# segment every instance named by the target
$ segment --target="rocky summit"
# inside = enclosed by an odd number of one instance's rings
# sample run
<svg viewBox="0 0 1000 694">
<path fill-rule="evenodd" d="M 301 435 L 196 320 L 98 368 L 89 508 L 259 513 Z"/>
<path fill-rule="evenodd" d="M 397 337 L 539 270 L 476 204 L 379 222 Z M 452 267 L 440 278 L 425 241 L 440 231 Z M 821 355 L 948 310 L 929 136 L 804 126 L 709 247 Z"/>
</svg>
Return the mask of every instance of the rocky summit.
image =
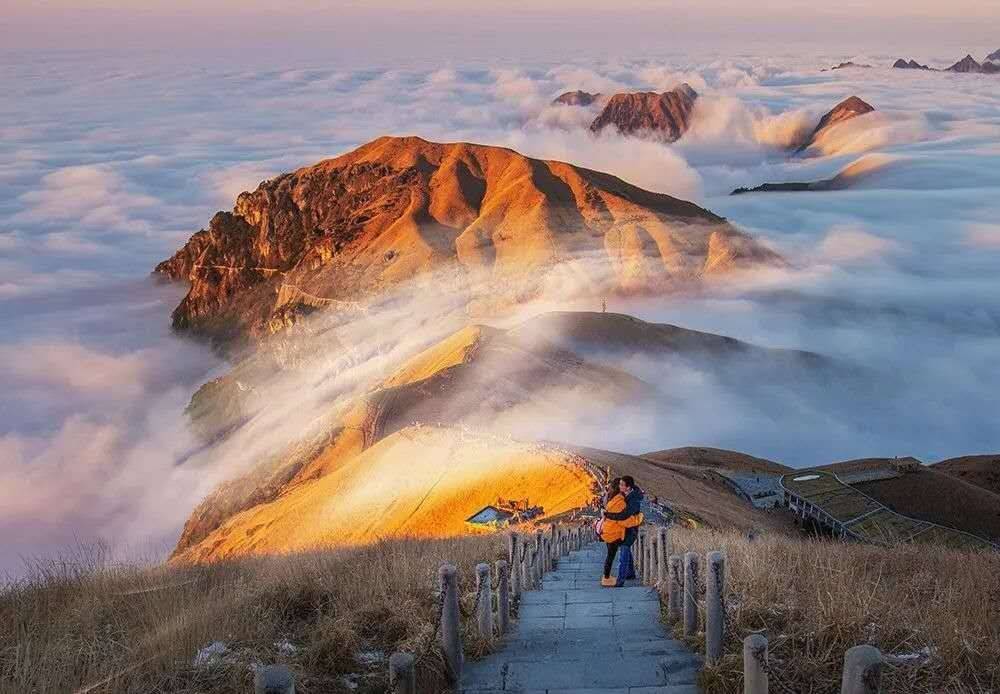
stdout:
<svg viewBox="0 0 1000 694">
<path fill-rule="evenodd" d="M 898 69 L 930 70 L 929 66 L 919 63 L 912 59 L 908 60 L 901 58 L 894 63 L 892 67 Z"/>
<path fill-rule="evenodd" d="M 172 314 L 175 328 L 208 337 L 223 347 L 249 342 L 293 325 L 300 316 L 321 309 L 356 310 L 373 293 L 444 268 L 450 276 L 480 273 L 488 279 L 474 290 L 492 295 L 503 290 L 523 300 L 546 269 L 561 263 L 577 263 L 580 276 L 598 291 L 663 291 L 747 265 L 780 261 L 776 255 L 718 216 L 690 202 L 637 188 L 611 175 L 563 163 L 529 158 L 509 149 L 464 143 L 438 144 L 414 137 L 381 137 L 347 154 L 265 180 L 255 191 L 240 194 L 232 212 L 219 212 L 172 257 L 156 266 L 156 272 L 170 279 L 190 281 L 190 290 Z"/>
<path fill-rule="evenodd" d="M 596 133 L 601 132 L 608 128 L 614 128 L 619 134 L 630 135 L 642 134 L 671 143 L 680 138 L 690 127 L 694 107 L 698 94 L 686 82 L 670 91 L 659 93 L 653 92 L 619 93 L 610 98 L 602 111 L 592 123 L 590 129 Z"/>
<path fill-rule="evenodd" d="M 552 103 L 554 105 L 583 106 L 589 106 L 602 97 L 601 93 L 591 93 L 579 90 L 565 92 L 554 99 Z"/>
<path fill-rule="evenodd" d="M 798 151 L 802 152 L 817 144 L 829 130 L 838 124 L 865 114 L 875 111 L 875 108 L 857 96 L 851 96 L 841 102 L 828 112 L 824 114 L 807 140 L 799 147 Z"/>
<path fill-rule="evenodd" d="M 948 68 L 946 70 L 950 72 L 969 73 L 978 73 L 982 71 L 982 65 L 974 59 L 971 55 L 968 55 Z"/>
</svg>

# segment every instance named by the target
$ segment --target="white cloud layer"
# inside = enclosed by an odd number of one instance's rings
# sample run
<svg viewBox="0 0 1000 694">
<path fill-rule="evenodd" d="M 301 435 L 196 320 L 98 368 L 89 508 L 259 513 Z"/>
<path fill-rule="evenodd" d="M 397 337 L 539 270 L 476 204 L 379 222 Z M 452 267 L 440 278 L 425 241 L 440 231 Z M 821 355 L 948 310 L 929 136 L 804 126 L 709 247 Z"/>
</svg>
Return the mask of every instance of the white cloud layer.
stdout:
<svg viewBox="0 0 1000 694">
<path fill-rule="evenodd" d="M 6 387 L 0 398 L 0 569 L 14 567 L 17 552 L 51 552 L 76 538 L 169 544 L 189 510 L 244 452 L 272 446 L 267 421 L 250 428 L 240 448 L 199 454 L 182 414 L 189 395 L 219 364 L 203 348 L 171 337 L 166 327 L 178 290 L 146 285 L 145 274 L 240 192 L 266 177 L 343 152 L 381 134 L 417 134 L 429 139 L 497 144 L 610 172 L 646 188 L 695 200 L 776 246 L 794 261 L 790 270 L 739 278 L 709 297 L 611 307 L 770 345 L 810 349 L 842 359 L 868 375 L 871 390 L 811 384 L 765 396 L 733 389 L 702 374 L 673 369 L 663 387 L 674 389 L 672 405 L 652 418 L 622 414 L 629 428 L 547 427 L 543 419 L 511 417 L 510 426 L 524 433 L 579 437 L 589 444 L 635 451 L 693 444 L 727 446 L 801 465 L 854 456 L 912 453 L 927 459 L 1000 449 L 994 418 L 1000 402 L 990 379 L 1000 341 L 1000 146 L 1000 103 L 995 78 L 887 70 L 895 55 L 864 56 L 874 70 L 817 71 L 853 55 L 751 56 L 625 60 L 576 54 L 554 60 L 349 68 L 323 61 L 250 67 L 189 67 L 144 54 L 92 53 L 84 61 L 65 53 L 9 61 L 0 75 L 5 96 L 0 143 L 0 378 Z M 673 146 L 588 132 L 596 108 L 552 107 L 551 98 L 571 88 L 597 92 L 669 88 L 687 80 L 701 93 L 693 129 Z M 728 197 L 736 186 L 828 178 L 866 153 L 892 165 L 874 169 L 855 190 Z M 817 157 L 791 157 L 788 150 L 831 106 L 853 93 L 874 104 L 878 113 L 838 127 Z M 364 374 L 378 369 L 377 355 L 360 350 Z"/>
</svg>

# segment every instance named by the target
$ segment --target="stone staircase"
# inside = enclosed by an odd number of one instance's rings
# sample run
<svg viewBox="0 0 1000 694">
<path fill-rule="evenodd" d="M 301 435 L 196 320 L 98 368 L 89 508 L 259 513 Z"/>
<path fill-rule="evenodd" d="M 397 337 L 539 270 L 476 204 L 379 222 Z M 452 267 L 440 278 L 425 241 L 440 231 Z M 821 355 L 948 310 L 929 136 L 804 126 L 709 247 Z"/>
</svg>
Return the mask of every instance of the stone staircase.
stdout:
<svg viewBox="0 0 1000 694">
<path fill-rule="evenodd" d="M 466 666 L 459 692 L 466 694 L 498 694 L 505 691 L 526 694 L 696 694 L 701 659 L 669 635 L 660 619 L 659 596 L 653 588 L 637 585 L 613 589 L 599 587 L 605 550 L 603 544 L 593 543 L 560 559 L 556 570 L 545 575 L 542 590 L 522 593 L 518 620 L 496 653 Z"/>
</svg>

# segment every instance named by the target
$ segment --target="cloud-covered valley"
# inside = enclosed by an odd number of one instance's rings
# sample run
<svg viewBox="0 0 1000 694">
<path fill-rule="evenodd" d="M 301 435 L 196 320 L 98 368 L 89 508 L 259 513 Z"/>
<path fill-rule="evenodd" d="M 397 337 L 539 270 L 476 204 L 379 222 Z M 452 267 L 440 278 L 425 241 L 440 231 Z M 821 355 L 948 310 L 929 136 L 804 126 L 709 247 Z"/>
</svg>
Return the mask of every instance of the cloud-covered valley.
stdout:
<svg viewBox="0 0 1000 694">
<path fill-rule="evenodd" d="M 286 394 L 283 405 L 219 450 L 205 450 L 188 428 L 184 408 L 196 387 L 226 367 L 208 348 L 170 335 L 169 314 L 184 289 L 154 284 L 146 275 L 238 194 L 279 173 L 340 153 L 382 134 L 416 134 L 431 140 L 490 143 L 609 172 L 639 186 L 693 200 L 758 236 L 791 260 L 789 268 L 740 278 L 700 296 L 613 303 L 608 309 L 732 336 L 767 346 L 806 349 L 835 358 L 866 377 L 837 383 L 799 383 L 743 391 L 709 372 L 636 363 L 618 365 L 670 393 L 655 410 L 541 422 L 534 412 L 512 413 L 502 425 L 517 435 L 576 439 L 578 443 L 633 452 L 696 444 L 733 448 L 800 466 L 852 457 L 912 454 L 927 460 L 1000 449 L 995 364 L 1000 342 L 1000 97 L 990 76 L 870 70 L 818 71 L 850 56 L 618 61 L 399 69 L 345 69 L 315 64 L 224 70 L 177 66 L 159 56 L 106 54 L 84 63 L 59 54 L 6 63 L 0 75 L 6 98 L 0 110 L 0 366 L 0 557 L 0 570 L 17 568 L 19 554 L 45 553 L 96 538 L 155 552 L 172 542 L 188 512 L 216 483 L 301 434 L 285 422 L 304 404 L 344 397 L 402 358 L 460 324 L 461 314 L 445 295 L 425 319 L 409 323 L 401 306 L 376 321 L 343 328 L 361 346 L 365 331 L 384 331 L 380 351 L 354 353 L 349 369 L 337 360 L 275 388 Z M 684 80 L 701 93 L 692 129 L 674 145 L 588 132 L 595 108 L 550 105 L 563 91 L 667 90 Z M 735 187 L 828 178 L 866 154 L 893 162 L 848 191 L 728 196 Z M 791 157 L 788 147 L 810 131 L 822 113 L 853 93 L 878 109 L 836 131 L 819 156 Z M 533 309 L 586 308 L 554 292 Z M 891 56 L 868 56 L 858 61 L 888 66 Z M 606 426 L 615 415 L 630 426 Z"/>
</svg>

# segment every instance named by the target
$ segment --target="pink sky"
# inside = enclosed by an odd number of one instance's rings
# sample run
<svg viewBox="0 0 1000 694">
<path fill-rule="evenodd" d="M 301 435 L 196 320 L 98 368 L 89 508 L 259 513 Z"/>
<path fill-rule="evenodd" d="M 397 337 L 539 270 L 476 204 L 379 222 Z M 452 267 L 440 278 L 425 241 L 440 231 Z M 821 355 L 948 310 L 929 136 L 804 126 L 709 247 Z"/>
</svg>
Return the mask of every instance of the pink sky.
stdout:
<svg viewBox="0 0 1000 694">
<path fill-rule="evenodd" d="M 343 61 L 388 63 L 406 59 L 517 57 L 528 58 L 562 57 L 576 51 L 648 53 L 681 52 L 697 49 L 725 51 L 795 50 L 804 46 L 834 53 L 907 52 L 927 60 L 961 51 L 975 54 L 1000 48 L 1000 17 L 995 0 L 840 0 L 834 3 L 818 3 L 813 0 L 769 0 L 758 4 L 739 0 L 591 0 L 498 0 L 352 1 L 290 0 L 277 4 L 260 0 L 52 0 L 47 2 L 14 0 L 0 19 L 0 34 L 7 49 L 148 48 L 183 48 L 197 53 L 261 51 L 290 48 L 304 56 L 317 53 Z"/>
</svg>

